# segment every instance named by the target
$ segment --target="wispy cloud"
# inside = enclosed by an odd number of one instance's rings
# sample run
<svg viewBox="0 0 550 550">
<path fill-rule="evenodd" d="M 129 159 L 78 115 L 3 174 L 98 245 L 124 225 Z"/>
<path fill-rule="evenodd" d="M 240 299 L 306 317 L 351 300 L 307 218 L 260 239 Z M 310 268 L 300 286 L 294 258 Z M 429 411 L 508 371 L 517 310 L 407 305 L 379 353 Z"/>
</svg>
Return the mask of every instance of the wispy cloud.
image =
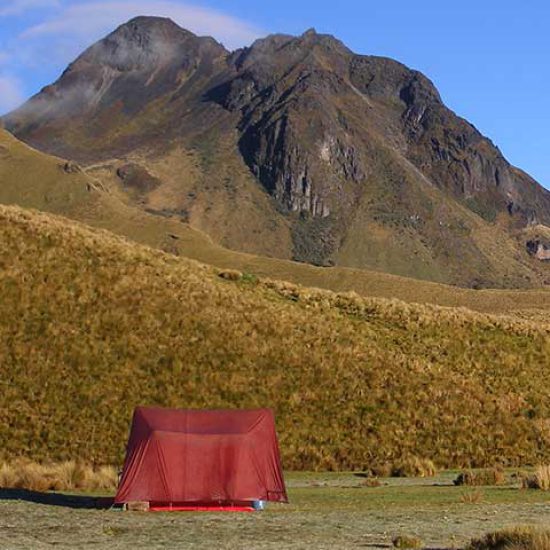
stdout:
<svg viewBox="0 0 550 550">
<path fill-rule="evenodd" d="M 185 28 L 199 35 L 209 35 L 218 39 L 231 49 L 248 44 L 263 33 L 260 29 L 246 22 L 216 10 L 171 0 L 105 0 L 101 1 L 90 1 L 69 5 L 60 10 L 52 17 L 31 27 L 22 33 L 21 39 L 34 39 L 40 37 L 75 37 L 85 41 L 93 40 L 129 19 L 139 15 L 151 15 L 168 17 Z"/>
<path fill-rule="evenodd" d="M 17 16 L 22 14 L 30 10 L 40 8 L 57 8 L 61 6 L 59 0 L 12 0 L 7 2 L 7 4 L 0 8 L 0 17 Z"/>
<path fill-rule="evenodd" d="M 11 26 L 11 19 L 7 19 L 0 40 L 0 75 L 2 82 L 0 93 L 0 111 L 5 111 L 18 103 L 21 98 L 21 91 L 36 92 L 41 87 L 52 82 L 68 64 L 72 61 L 87 47 L 113 30 L 119 25 L 138 15 L 147 15 L 169 17 L 181 26 L 199 35 L 211 35 L 231 50 L 246 45 L 265 33 L 254 25 L 216 9 L 208 8 L 189 3 L 185 0 L 0 0 L 0 16 L 18 16 L 18 25 Z M 21 22 L 29 21 L 27 28 L 21 31 Z"/>
<path fill-rule="evenodd" d="M 0 114 L 5 113 L 19 106 L 24 101 L 24 95 L 22 89 L 22 83 L 17 78 L 6 75 L 0 75 Z"/>
</svg>

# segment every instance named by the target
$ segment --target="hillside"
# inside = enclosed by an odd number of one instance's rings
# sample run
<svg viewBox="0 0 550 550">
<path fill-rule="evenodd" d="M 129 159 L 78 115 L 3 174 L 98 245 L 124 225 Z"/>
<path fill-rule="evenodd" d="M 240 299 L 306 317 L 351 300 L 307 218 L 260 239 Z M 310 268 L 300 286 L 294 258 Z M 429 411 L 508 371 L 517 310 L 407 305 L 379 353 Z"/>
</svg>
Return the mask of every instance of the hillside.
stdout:
<svg viewBox="0 0 550 550">
<path fill-rule="evenodd" d="M 284 280 L 308 286 L 340 291 L 354 291 L 362 295 L 374 297 L 397 298 L 408 302 L 429 303 L 455 307 L 466 307 L 480 312 L 515 315 L 541 321 L 550 320 L 550 291 L 546 290 L 470 290 L 395 276 L 381 272 L 347 268 L 323 268 L 301 263 L 231 251 L 216 244 L 203 233 L 195 230 L 177 218 L 156 216 L 124 202 L 124 197 L 112 190 L 105 181 L 91 176 L 65 160 L 40 153 L 20 142 L 0 128 L 0 203 L 19 205 L 69 217 L 81 222 L 117 233 L 142 244 L 222 268 L 231 268 L 259 276 Z M 534 227 L 529 238 L 536 239 L 540 228 Z"/>
<path fill-rule="evenodd" d="M 169 216 L 209 235 L 218 245 L 235 250 L 318 265 L 373 269 L 394 274 L 474 288 L 522 288 L 543 286 L 549 279 L 550 193 L 522 171 L 510 165 L 491 141 L 445 106 L 432 82 L 424 75 L 390 59 L 356 54 L 335 38 L 310 30 L 300 36 L 272 35 L 232 53 L 210 38 L 198 37 L 167 19 L 141 16 L 125 24 L 81 54 L 54 83 L 4 119 L 7 128 L 19 138 L 44 151 L 79 161 L 118 198 L 159 218 Z M 529 233 L 534 226 L 543 228 L 534 240 Z"/>
<path fill-rule="evenodd" d="M 276 412 L 285 468 L 355 469 L 414 455 L 432 458 L 442 466 L 533 463 L 548 459 L 549 394 L 544 382 L 550 375 L 550 325 L 482 315 L 462 310 L 410 305 L 395 300 L 369 299 L 353 294 L 338 294 L 222 271 L 131 243 L 114 235 L 46 214 L 0 206 L 0 377 L 3 389 L 0 395 L 2 458 L 23 454 L 35 459 L 81 457 L 100 462 L 121 462 L 132 408 L 138 404 L 190 407 L 271 406 Z"/>
</svg>

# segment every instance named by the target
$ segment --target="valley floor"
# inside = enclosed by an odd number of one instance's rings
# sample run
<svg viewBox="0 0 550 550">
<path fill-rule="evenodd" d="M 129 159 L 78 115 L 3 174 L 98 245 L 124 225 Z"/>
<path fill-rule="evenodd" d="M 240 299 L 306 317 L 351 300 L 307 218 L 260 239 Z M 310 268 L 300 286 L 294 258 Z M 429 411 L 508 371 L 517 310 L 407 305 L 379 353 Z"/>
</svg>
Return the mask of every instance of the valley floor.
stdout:
<svg viewBox="0 0 550 550">
<path fill-rule="evenodd" d="M 56 505 L 39 504 L 28 499 L 18 500 L 13 492 L 0 489 L 0 549 L 33 548 L 126 548 L 139 549 L 168 548 L 288 548 L 292 549 L 313 548 L 392 548 L 392 538 L 400 534 L 412 535 L 421 538 L 427 548 L 461 548 L 473 537 L 508 526 L 524 524 L 550 526 L 550 493 L 533 490 L 520 490 L 517 485 L 476 488 L 453 487 L 452 482 L 457 473 L 447 472 L 434 478 L 418 479 L 384 479 L 382 487 L 365 487 L 363 478 L 350 474 L 289 473 L 286 478 L 291 505 L 272 505 L 263 513 L 138 513 L 76 508 L 90 500 L 84 495 L 73 497 L 60 496 Z"/>
</svg>

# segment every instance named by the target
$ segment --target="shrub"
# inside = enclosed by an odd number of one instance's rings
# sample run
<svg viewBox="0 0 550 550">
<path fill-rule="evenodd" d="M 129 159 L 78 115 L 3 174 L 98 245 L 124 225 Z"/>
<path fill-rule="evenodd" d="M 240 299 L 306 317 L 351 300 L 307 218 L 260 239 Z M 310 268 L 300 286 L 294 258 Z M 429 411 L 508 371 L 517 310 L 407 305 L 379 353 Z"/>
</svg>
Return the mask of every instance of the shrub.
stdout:
<svg viewBox="0 0 550 550">
<path fill-rule="evenodd" d="M 490 533 L 481 538 L 473 539 L 466 550 L 550 550 L 550 530 L 526 526 L 524 527 L 514 527 Z"/>
<path fill-rule="evenodd" d="M 465 471 L 460 473 L 453 483 L 457 486 L 467 485 L 470 486 L 491 486 L 504 484 L 506 481 L 506 476 L 503 470 L 499 468 L 489 468 L 476 471 L 471 470 Z"/>
<path fill-rule="evenodd" d="M 415 549 L 422 548 L 423 544 L 421 540 L 415 536 L 407 535 L 400 535 L 393 538 L 392 543 L 395 548 L 406 549 Z"/>
<path fill-rule="evenodd" d="M 534 489 L 538 489 L 546 491 L 550 490 L 550 465 L 543 465 L 536 468 L 534 474 L 528 476 L 523 478 L 522 484 L 524 488 Z"/>
<path fill-rule="evenodd" d="M 253 284 L 257 284 L 258 282 L 258 277 L 255 275 L 251 273 L 244 273 L 243 275 L 242 273 L 241 281 L 245 283 Z"/>
<path fill-rule="evenodd" d="M 436 468 L 432 460 L 414 457 L 404 459 L 393 466 L 391 473 L 392 477 L 433 477 L 437 472 Z"/>
</svg>

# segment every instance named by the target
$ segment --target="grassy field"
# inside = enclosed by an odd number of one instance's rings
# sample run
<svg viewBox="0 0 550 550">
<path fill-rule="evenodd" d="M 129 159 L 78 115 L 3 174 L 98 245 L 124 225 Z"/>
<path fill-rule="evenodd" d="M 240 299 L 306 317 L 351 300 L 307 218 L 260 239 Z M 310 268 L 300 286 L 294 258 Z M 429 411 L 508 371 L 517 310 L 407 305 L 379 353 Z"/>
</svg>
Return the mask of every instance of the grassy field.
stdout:
<svg viewBox="0 0 550 550">
<path fill-rule="evenodd" d="M 275 410 L 285 467 L 295 469 L 359 469 L 415 457 L 432 459 L 441 467 L 535 464 L 548 461 L 550 402 L 545 382 L 550 376 L 550 327 L 546 324 L 436 307 L 322 291 L 212 268 L 128 242 L 56 217 L 0 206 L 0 377 L 3 387 L 0 397 L 1 459 L 23 454 L 35 460 L 80 458 L 97 463 L 120 464 L 131 414 L 136 405 L 158 405 L 172 407 L 271 407 Z"/>
<path fill-rule="evenodd" d="M 286 473 L 290 505 L 270 505 L 265 512 L 249 514 L 167 513 L 145 513 L 73 508 L 91 502 L 87 496 L 67 497 L 59 495 L 54 505 L 37 504 L 35 496 L 0 490 L 0 547 L 5 548 L 116 548 L 159 548 L 174 547 L 197 548 L 317 548 L 322 549 L 345 548 L 387 548 L 392 546 L 392 539 L 399 535 L 414 536 L 422 540 L 426 548 L 463 548 L 472 537 L 478 537 L 489 531 L 522 524 L 544 526 L 550 524 L 550 493 L 532 490 L 522 490 L 513 484 L 475 489 L 466 489 L 451 485 L 457 472 L 447 472 L 433 478 L 417 479 L 383 479 L 382 487 L 365 487 L 363 478 L 347 473 Z M 466 496 L 474 491 L 479 493 L 474 502 Z"/>
</svg>

